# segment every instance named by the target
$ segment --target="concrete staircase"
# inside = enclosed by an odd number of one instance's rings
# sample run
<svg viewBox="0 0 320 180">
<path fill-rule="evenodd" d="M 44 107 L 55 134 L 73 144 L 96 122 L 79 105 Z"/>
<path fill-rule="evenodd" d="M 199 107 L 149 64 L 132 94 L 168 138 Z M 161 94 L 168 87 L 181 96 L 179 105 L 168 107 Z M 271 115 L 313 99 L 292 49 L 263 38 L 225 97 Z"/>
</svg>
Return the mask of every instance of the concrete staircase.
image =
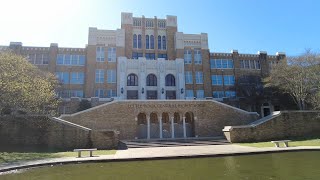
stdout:
<svg viewBox="0 0 320 180">
<path fill-rule="evenodd" d="M 160 147 L 168 147 L 187 146 L 198 146 L 217 145 L 221 145 L 230 144 L 227 140 L 222 137 L 218 137 L 214 138 L 204 138 L 184 139 L 177 139 L 173 140 L 169 139 L 163 140 L 124 140 L 120 141 L 119 145 L 119 149 L 137 148 L 141 148 Z"/>
</svg>

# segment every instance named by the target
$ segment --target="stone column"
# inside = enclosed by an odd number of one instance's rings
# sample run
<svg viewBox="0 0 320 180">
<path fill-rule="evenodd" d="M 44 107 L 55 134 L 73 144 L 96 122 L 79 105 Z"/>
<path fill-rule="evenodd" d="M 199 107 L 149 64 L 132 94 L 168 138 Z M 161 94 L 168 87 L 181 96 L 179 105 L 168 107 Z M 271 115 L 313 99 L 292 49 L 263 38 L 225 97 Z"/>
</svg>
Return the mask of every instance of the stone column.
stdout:
<svg viewBox="0 0 320 180">
<path fill-rule="evenodd" d="M 150 139 L 150 116 L 147 116 L 147 139 Z"/>
<path fill-rule="evenodd" d="M 183 134 L 184 138 L 188 137 L 186 135 L 186 122 L 185 121 L 186 117 L 183 117 Z"/>
<path fill-rule="evenodd" d="M 175 138 L 174 133 L 175 133 L 174 130 L 174 117 L 169 118 L 171 119 L 171 138 Z"/>
<path fill-rule="evenodd" d="M 162 138 L 162 117 L 160 116 L 158 116 L 159 122 L 159 129 L 160 135 L 159 136 L 161 140 Z"/>
</svg>

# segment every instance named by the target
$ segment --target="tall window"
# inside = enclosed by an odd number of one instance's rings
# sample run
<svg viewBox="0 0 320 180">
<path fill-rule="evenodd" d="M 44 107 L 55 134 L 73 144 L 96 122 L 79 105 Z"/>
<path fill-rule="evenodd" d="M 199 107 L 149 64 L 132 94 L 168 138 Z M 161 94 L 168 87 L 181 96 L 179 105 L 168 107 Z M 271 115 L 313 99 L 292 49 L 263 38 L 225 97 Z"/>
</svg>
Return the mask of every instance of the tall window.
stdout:
<svg viewBox="0 0 320 180">
<path fill-rule="evenodd" d="M 150 49 L 154 49 L 154 36 L 152 35 L 150 35 Z"/>
<path fill-rule="evenodd" d="M 95 97 L 104 98 L 105 97 L 104 94 L 104 90 L 102 89 L 96 89 L 95 92 Z"/>
<path fill-rule="evenodd" d="M 220 75 L 212 75 L 211 77 L 212 81 L 212 85 L 222 85 L 222 76 Z"/>
<path fill-rule="evenodd" d="M 109 69 L 108 71 L 107 69 L 107 82 L 110 83 L 116 83 L 116 70 Z"/>
<path fill-rule="evenodd" d="M 127 86 L 138 86 L 138 76 L 134 74 L 129 74 L 127 77 Z"/>
<path fill-rule="evenodd" d="M 203 84 L 203 72 L 197 71 L 196 72 L 196 84 Z"/>
<path fill-rule="evenodd" d="M 41 65 L 49 64 L 48 63 L 49 59 L 49 55 L 47 54 L 27 54 L 28 61 L 32 64 Z M 58 63 L 58 57 L 57 59 L 57 65 Z"/>
<path fill-rule="evenodd" d="M 172 74 L 168 74 L 167 76 L 166 74 L 165 81 L 165 85 L 168 86 L 175 86 L 175 78 Z"/>
<path fill-rule="evenodd" d="M 202 64 L 202 59 L 201 50 L 199 49 L 195 49 L 194 52 L 194 63 L 197 64 Z"/>
<path fill-rule="evenodd" d="M 224 78 L 224 85 L 234 85 L 235 83 L 235 79 L 233 75 L 226 75 L 222 78 Z"/>
<path fill-rule="evenodd" d="M 155 58 L 155 53 L 146 53 L 145 56 L 147 60 L 154 60 Z"/>
<path fill-rule="evenodd" d="M 190 71 L 186 71 L 185 74 L 185 83 L 188 84 L 193 84 L 192 72 Z"/>
<path fill-rule="evenodd" d="M 143 53 L 132 52 L 132 59 L 139 59 L 139 57 L 143 57 Z"/>
<path fill-rule="evenodd" d="M 71 72 L 71 77 L 70 84 L 84 84 L 84 73 L 82 72 Z"/>
<path fill-rule="evenodd" d="M 259 69 L 257 70 L 261 69 L 261 67 L 260 60 L 240 60 L 240 68 L 245 69 Z"/>
<path fill-rule="evenodd" d="M 163 59 L 167 60 L 167 54 L 158 54 L 158 58 L 165 58 Z"/>
<path fill-rule="evenodd" d="M 104 57 L 105 59 L 104 47 L 96 47 L 96 60 L 97 62 L 101 62 L 105 61 Z"/>
<path fill-rule="evenodd" d="M 161 36 L 159 34 L 158 39 L 158 49 L 161 49 L 162 45 L 161 47 Z"/>
<path fill-rule="evenodd" d="M 149 86 L 157 86 L 157 78 L 154 74 L 150 74 L 147 76 L 146 83 L 147 81 L 146 85 Z"/>
<path fill-rule="evenodd" d="M 108 61 L 111 62 L 116 62 L 116 48 L 114 47 L 109 47 L 108 50 Z"/>
<path fill-rule="evenodd" d="M 196 91 L 197 95 L 196 93 L 197 97 L 198 98 L 204 98 L 204 90 L 198 90 Z"/>
<path fill-rule="evenodd" d="M 162 49 L 166 50 L 166 36 L 162 36 L 162 46 L 163 48 Z"/>
<path fill-rule="evenodd" d="M 96 69 L 95 76 L 95 82 L 98 83 L 104 83 L 104 70 L 102 69 Z"/>
<path fill-rule="evenodd" d="M 234 91 L 225 91 L 225 96 L 231 98 L 235 98 L 236 96 L 236 92 Z"/>
<path fill-rule="evenodd" d="M 137 48 L 137 35 L 135 33 L 133 36 L 133 48 Z"/>
<path fill-rule="evenodd" d="M 142 37 L 139 33 L 138 38 L 138 48 L 141 49 L 142 47 Z"/>
<path fill-rule="evenodd" d="M 146 49 L 149 49 L 149 35 L 146 35 Z"/>
<path fill-rule="evenodd" d="M 191 50 L 184 50 L 184 63 L 187 64 L 191 64 L 192 62 L 192 54 Z"/>
<path fill-rule="evenodd" d="M 69 84 L 69 73 L 67 72 L 56 72 L 56 76 L 59 81 L 63 84 Z"/>
<path fill-rule="evenodd" d="M 194 95 L 193 90 L 186 90 L 186 97 L 194 97 Z"/>
</svg>

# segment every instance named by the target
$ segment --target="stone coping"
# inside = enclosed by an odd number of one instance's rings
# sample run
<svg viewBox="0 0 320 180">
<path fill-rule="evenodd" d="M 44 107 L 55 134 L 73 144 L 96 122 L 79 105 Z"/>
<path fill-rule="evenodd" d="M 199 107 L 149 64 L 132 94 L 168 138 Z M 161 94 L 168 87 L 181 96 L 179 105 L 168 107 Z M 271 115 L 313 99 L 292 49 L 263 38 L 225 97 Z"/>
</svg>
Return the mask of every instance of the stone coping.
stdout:
<svg viewBox="0 0 320 180">
<path fill-rule="evenodd" d="M 85 157 L 81 158 L 71 157 L 48 159 L 29 161 L 15 162 L 17 163 L 0 164 L 0 174 L 13 173 L 17 172 L 18 170 L 39 167 L 59 165 L 70 164 L 88 163 L 109 162 L 139 161 L 144 160 L 150 160 L 173 159 L 193 158 L 216 157 L 244 155 L 262 154 L 269 153 L 294 152 L 301 151 L 320 151 L 320 146 L 301 146 L 297 147 L 277 148 L 273 147 L 259 148 L 236 145 L 212 145 L 208 146 L 179 147 L 168 147 L 146 148 L 138 148 L 126 150 L 118 150 L 115 155 L 105 155 L 90 157 Z"/>
</svg>

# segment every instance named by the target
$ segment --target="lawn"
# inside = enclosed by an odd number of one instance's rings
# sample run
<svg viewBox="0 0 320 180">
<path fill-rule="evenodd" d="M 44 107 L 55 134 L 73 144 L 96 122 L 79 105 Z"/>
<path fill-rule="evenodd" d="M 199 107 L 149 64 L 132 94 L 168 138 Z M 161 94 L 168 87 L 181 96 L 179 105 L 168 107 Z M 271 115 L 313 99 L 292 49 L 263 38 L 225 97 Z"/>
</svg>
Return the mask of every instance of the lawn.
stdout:
<svg viewBox="0 0 320 180">
<path fill-rule="evenodd" d="M 3 163 L 13 162 L 29 160 L 35 160 L 52 158 L 71 157 L 77 157 L 77 152 L 65 151 L 67 152 L 0 152 L 0 164 Z M 116 153 L 116 150 L 99 150 L 93 152 L 93 155 L 111 155 Z M 89 156 L 89 152 L 82 152 L 82 155 L 85 156 Z"/>
<path fill-rule="evenodd" d="M 301 140 L 292 140 L 289 144 L 290 147 L 305 146 L 320 146 L 320 140 L 319 138 L 317 139 Z M 275 145 L 269 141 L 270 142 L 265 142 L 249 143 L 236 143 L 236 144 L 245 146 L 256 147 L 274 147 Z M 280 143 L 281 148 L 283 145 L 283 143 Z"/>
</svg>

